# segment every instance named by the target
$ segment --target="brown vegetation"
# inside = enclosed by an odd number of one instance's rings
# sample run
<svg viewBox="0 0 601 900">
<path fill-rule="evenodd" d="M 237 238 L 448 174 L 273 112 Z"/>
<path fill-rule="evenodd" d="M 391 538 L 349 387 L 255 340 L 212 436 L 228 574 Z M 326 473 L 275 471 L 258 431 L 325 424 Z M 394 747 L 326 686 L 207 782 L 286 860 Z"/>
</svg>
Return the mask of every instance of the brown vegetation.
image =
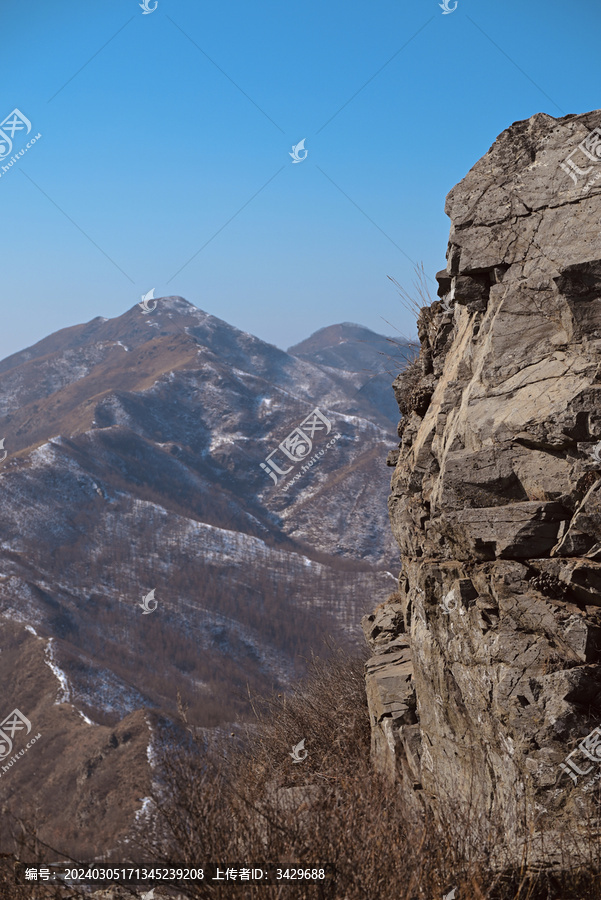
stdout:
<svg viewBox="0 0 601 900">
<path fill-rule="evenodd" d="M 343 641 L 342 629 L 347 624 L 341 614 L 335 620 L 330 610 L 333 597 L 341 594 L 336 565 L 318 572 L 314 566 L 304 574 L 284 557 L 269 570 L 259 565 L 247 574 L 231 572 L 226 579 L 223 568 L 196 558 L 193 570 L 174 551 L 167 581 L 159 554 L 151 546 L 140 560 L 128 558 L 128 548 L 116 544 L 105 548 L 85 564 L 87 583 L 97 584 L 101 590 L 84 599 L 85 619 L 78 618 L 76 635 L 65 634 L 77 647 L 82 657 L 67 659 L 65 644 L 61 661 L 69 677 L 79 668 L 108 668 L 126 684 L 143 685 L 144 694 L 169 713 L 176 713 L 176 693 L 180 690 L 197 724 L 210 727 L 249 715 L 248 689 L 263 694 L 278 686 L 277 673 L 265 669 L 245 636 L 253 637 L 257 645 L 279 654 L 296 678 L 301 676 L 317 635 L 332 635 Z M 132 598 L 132 584 L 148 586 L 138 589 L 139 601 L 150 587 L 155 587 L 160 611 L 153 615 L 142 616 Z M 71 559 L 63 549 L 57 552 L 56 567 L 74 580 L 82 578 L 83 563 Z M 109 599 L 102 585 L 108 571 L 115 584 L 116 596 Z M 357 614 L 359 599 L 351 584 L 345 602 Z M 104 718 L 97 708 L 89 711 L 95 721 L 115 722 L 115 716 Z M 193 617 L 196 632 L 186 635 L 181 623 Z M 199 647 L 197 628 L 206 633 L 206 642 Z M 359 572 L 368 567 L 352 564 L 350 568 Z M 148 567 L 156 560 L 156 572 Z"/>
<path fill-rule="evenodd" d="M 202 860 L 249 866 L 260 861 L 310 867 L 333 862 L 337 872 L 336 882 L 328 886 L 288 885 L 284 888 L 200 885 L 182 889 L 190 898 L 223 898 L 234 897 L 339 898 L 343 900 L 441 900 L 456 887 L 456 900 L 590 900 L 601 897 L 600 848 L 593 840 L 584 852 L 565 836 L 565 871 L 528 871 L 526 850 L 522 869 L 503 868 L 503 837 L 491 822 L 484 828 L 470 819 L 470 811 L 441 810 L 439 822 L 413 817 L 402 804 L 397 789 L 374 773 L 370 765 L 370 735 L 361 658 L 350 658 L 340 651 L 329 662 L 313 661 L 309 678 L 289 696 L 278 695 L 254 704 L 256 720 L 241 741 L 224 736 L 207 747 L 196 735 L 188 713 L 181 709 L 191 739 L 187 747 L 164 755 L 164 779 L 154 797 L 158 812 L 152 839 L 141 844 L 163 866 Z M 290 758 L 291 749 L 304 737 L 308 756 L 297 765 Z M 492 870 L 489 859 L 501 860 Z M 476 843 L 468 836 L 478 832 Z"/>
<path fill-rule="evenodd" d="M 328 862 L 336 866 L 336 881 L 319 885 L 288 884 L 277 887 L 207 883 L 157 889 L 156 900 L 173 896 L 217 900 L 279 897 L 296 900 L 442 900 L 455 889 L 454 900 L 598 900 L 601 896 L 600 845 L 593 836 L 587 848 L 564 836 L 564 870 L 529 871 L 526 850 L 521 868 L 503 868 L 503 835 L 489 822 L 483 835 L 482 823 L 442 802 L 439 821 L 424 820 L 407 812 L 395 787 L 372 772 L 369 759 L 370 735 L 363 676 L 364 659 L 336 651 L 328 663 L 313 659 L 309 677 L 291 693 L 253 702 L 255 721 L 242 737 L 218 735 L 208 742 L 206 732 L 193 724 L 189 710 L 179 705 L 188 740 L 165 751 L 154 797 L 157 812 L 151 824 L 143 823 L 135 839 L 132 860 L 143 858 L 159 866 L 198 866 L 211 862 L 241 867 L 272 863 L 313 868 Z M 30 865 L 58 857 L 60 851 L 36 840 L 34 831 L 16 822 L 14 854 L 0 857 L 0 900 L 70 900 L 81 895 L 72 890 L 59 891 L 40 884 L 20 887 L 14 883 L 14 860 Z M 94 896 L 100 900 L 132 897 L 133 886 L 103 891 L 96 887 Z M 289 752 L 304 737 L 308 754 L 301 764 L 292 763 Z M 138 897 L 150 888 L 135 888 Z M 501 862 L 492 867 L 493 856 Z M 469 839 L 477 831 L 478 841 Z"/>
</svg>

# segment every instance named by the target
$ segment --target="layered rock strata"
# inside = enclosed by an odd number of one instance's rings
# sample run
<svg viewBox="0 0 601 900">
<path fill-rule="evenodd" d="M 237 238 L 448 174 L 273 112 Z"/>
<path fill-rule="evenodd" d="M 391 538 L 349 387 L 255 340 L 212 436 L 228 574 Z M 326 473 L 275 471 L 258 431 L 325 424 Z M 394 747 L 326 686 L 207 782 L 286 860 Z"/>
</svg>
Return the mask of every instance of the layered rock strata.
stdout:
<svg viewBox="0 0 601 900">
<path fill-rule="evenodd" d="M 582 827 L 596 788 L 590 783 L 601 764 L 595 736 L 582 748 L 581 743 L 601 721 L 601 111 L 555 119 L 541 113 L 508 128 L 448 196 L 445 209 L 452 222 L 445 270 L 437 274 L 439 300 L 421 311 L 418 323 L 420 358 L 396 379 L 394 387 L 401 414 L 399 448 L 388 456 L 394 468 L 389 505 L 392 528 L 403 562 L 398 593 L 363 622 L 374 655 L 366 667 L 374 765 L 396 782 L 413 809 L 452 809 L 474 822 L 494 824 L 518 850 L 526 834 Z"/>
</svg>

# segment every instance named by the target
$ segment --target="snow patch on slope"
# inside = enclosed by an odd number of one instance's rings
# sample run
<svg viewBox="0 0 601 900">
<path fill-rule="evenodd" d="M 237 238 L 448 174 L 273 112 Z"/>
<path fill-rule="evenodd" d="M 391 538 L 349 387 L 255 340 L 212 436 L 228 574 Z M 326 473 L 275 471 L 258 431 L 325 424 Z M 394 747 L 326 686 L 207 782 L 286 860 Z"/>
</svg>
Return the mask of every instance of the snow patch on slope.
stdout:
<svg viewBox="0 0 601 900">
<path fill-rule="evenodd" d="M 54 705 L 70 701 L 70 691 L 66 674 L 56 665 L 54 654 L 53 638 L 49 638 L 45 653 L 46 658 L 45 662 L 49 667 L 59 682 L 60 686 L 60 690 Z"/>
</svg>

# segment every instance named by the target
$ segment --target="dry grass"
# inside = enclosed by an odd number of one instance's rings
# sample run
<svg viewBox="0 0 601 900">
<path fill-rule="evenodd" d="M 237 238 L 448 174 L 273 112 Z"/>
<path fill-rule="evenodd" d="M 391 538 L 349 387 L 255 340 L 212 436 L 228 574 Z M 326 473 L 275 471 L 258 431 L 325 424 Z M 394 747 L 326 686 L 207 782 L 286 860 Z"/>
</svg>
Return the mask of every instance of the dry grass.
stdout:
<svg viewBox="0 0 601 900">
<path fill-rule="evenodd" d="M 564 872 L 528 870 L 525 855 L 522 865 L 502 864 L 510 855 L 504 844 L 502 823 L 489 823 L 440 799 L 436 822 L 428 815 L 410 815 L 396 787 L 374 774 L 370 761 L 370 731 L 366 703 L 362 658 L 350 658 L 341 651 L 327 663 L 313 660 L 310 677 L 289 696 L 276 695 L 254 703 L 255 723 L 240 740 L 224 736 L 209 747 L 194 736 L 194 728 L 181 710 L 191 738 L 187 748 L 164 756 L 164 779 L 155 796 L 159 815 L 147 850 L 162 865 L 202 859 L 249 865 L 261 860 L 313 868 L 320 863 L 335 863 L 338 881 L 332 886 L 288 885 L 282 888 L 196 886 L 183 889 L 186 896 L 197 898 L 253 897 L 324 898 L 351 900 L 440 900 L 455 887 L 457 900 L 592 900 L 601 897 L 599 846 L 592 842 L 582 854 L 566 835 Z M 308 755 L 301 764 L 292 763 L 291 748 L 304 738 Z"/>
<path fill-rule="evenodd" d="M 16 884 L 17 863 L 33 866 L 43 866 L 48 864 L 49 853 L 52 859 L 60 858 L 57 852 L 39 840 L 34 824 L 25 822 L 13 816 L 8 815 L 6 809 L 2 809 L 3 818 L 10 820 L 10 831 L 12 835 L 12 852 L 0 852 L 0 900 L 83 900 L 87 896 L 76 889 L 68 889 L 49 885 L 43 882 L 35 882 L 31 881 L 26 884 Z"/>
<path fill-rule="evenodd" d="M 255 721 L 242 736 L 216 735 L 209 742 L 206 732 L 199 733 L 182 706 L 182 724 L 188 740 L 164 751 L 161 776 L 154 795 L 157 813 L 151 825 L 141 826 L 131 856 L 162 866 L 197 866 L 211 862 L 241 867 L 270 863 L 314 868 L 327 862 L 336 865 L 337 878 L 333 884 L 268 886 L 209 884 L 180 885 L 177 895 L 193 898 L 283 898 L 297 900 L 441 900 L 455 888 L 455 900 L 600 900 L 601 888 L 599 839 L 584 844 L 568 833 L 562 846 L 563 872 L 539 866 L 536 872 L 527 867 L 528 852 L 518 864 L 503 864 L 510 857 L 502 823 L 487 822 L 472 810 L 458 810 L 449 799 L 439 798 L 437 816 L 410 814 L 397 788 L 374 774 L 370 762 L 370 733 L 363 675 L 364 659 L 336 651 L 327 663 L 313 659 L 309 677 L 291 694 L 253 701 Z M 39 885 L 23 888 L 13 885 L 11 857 L 0 861 L 0 900 L 50 900 L 60 895 Z M 24 829 L 15 856 L 31 863 L 43 856 L 43 849 L 24 839 Z M 294 764 L 288 754 L 303 737 L 308 755 L 302 763 Z M 132 894 L 121 888 L 114 898 Z M 164 887 L 155 896 L 168 896 Z M 591 821 L 590 835 L 598 832 Z"/>
<path fill-rule="evenodd" d="M 411 289 L 406 288 L 391 276 L 387 276 L 395 286 L 398 292 L 403 305 L 417 322 L 420 316 L 425 314 L 431 316 L 431 306 L 433 302 L 429 286 L 430 279 L 425 270 L 423 262 L 413 268 L 415 275 Z"/>
<path fill-rule="evenodd" d="M 392 276 L 387 276 L 397 290 L 402 304 L 417 324 L 419 319 L 426 324 L 432 320 L 433 316 L 431 306 L 433 302 L 429 284 L 431 280 L 426 273 L 423 262 L 414 267 L 415 277 L 411 288 L 406 288 Z M 402 340 L 402 344 L 389 337 L 388 341 L 391 345 L 391 350 L 397 351 L 394 355 L 383 354 L 391 365 L 390 374 L 396 374 L 401 370 L 405 371 L 418 362 L 420 353 L 420 343 L 408 337 L 389 321 L 384 319 L 387 325 L 394 329 Z"/>
</svg>

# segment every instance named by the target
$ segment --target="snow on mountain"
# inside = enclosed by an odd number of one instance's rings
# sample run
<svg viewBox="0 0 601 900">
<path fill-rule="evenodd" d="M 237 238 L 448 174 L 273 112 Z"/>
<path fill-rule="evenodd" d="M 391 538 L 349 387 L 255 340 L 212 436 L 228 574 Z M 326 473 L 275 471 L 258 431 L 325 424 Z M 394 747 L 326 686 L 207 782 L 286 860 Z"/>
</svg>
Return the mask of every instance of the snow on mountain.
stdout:
<svg viewBox="0 0 601 900">
<path fill-rule="evenodd" d="M 285 352 L 198 309 L 180 297 L 164 297 L 148 316 L 136 305 L 121 316 L 67 328 L 0 362 L 0 432 L 9 455 L 0 468 L 3 509 L 0 530 L 4 574 L 0 579 L 0 609 L 5 617 L 21 620 L 52 641 L 52 664 L 67 677 L 73 695 L 94 718 L 112 720 L 141 706 L 172 712 L 177 688 L 193 700 L 201 724 L 240 716 L 246 703 L 239 696 L 249 678 L 257 690 L 290 682 L 299 672 L 316 633 L 331 634 L 343 641 L 357 631 L 359 615 L 376 596 L 389 593 L 385 571 L 395 566 L 396 552 L 385 515 L 389 476 L 384 461 L 395 431 L 391 415 L 365 392 L 373 374 L 364 370 L 387 339 L 362 329 L 353 350 L 347 326 L 336 326 L 337 356 L 331 353 L 332 333 L 299 346 L 298 355 Z M 281 449 L 316 407 L 332 427 L 313 432 L 311 454 L 290 460 Z M 265 468 L 268 456 L 291 470 L 275 484 Z M 142 615 L 139 601 L 153 589 L 159 606 L 152 614 Z M 211 686 L 199 700 L 197 683 Z M 327 439 L 339 435 L 326 451 Z"/>
</svg>

